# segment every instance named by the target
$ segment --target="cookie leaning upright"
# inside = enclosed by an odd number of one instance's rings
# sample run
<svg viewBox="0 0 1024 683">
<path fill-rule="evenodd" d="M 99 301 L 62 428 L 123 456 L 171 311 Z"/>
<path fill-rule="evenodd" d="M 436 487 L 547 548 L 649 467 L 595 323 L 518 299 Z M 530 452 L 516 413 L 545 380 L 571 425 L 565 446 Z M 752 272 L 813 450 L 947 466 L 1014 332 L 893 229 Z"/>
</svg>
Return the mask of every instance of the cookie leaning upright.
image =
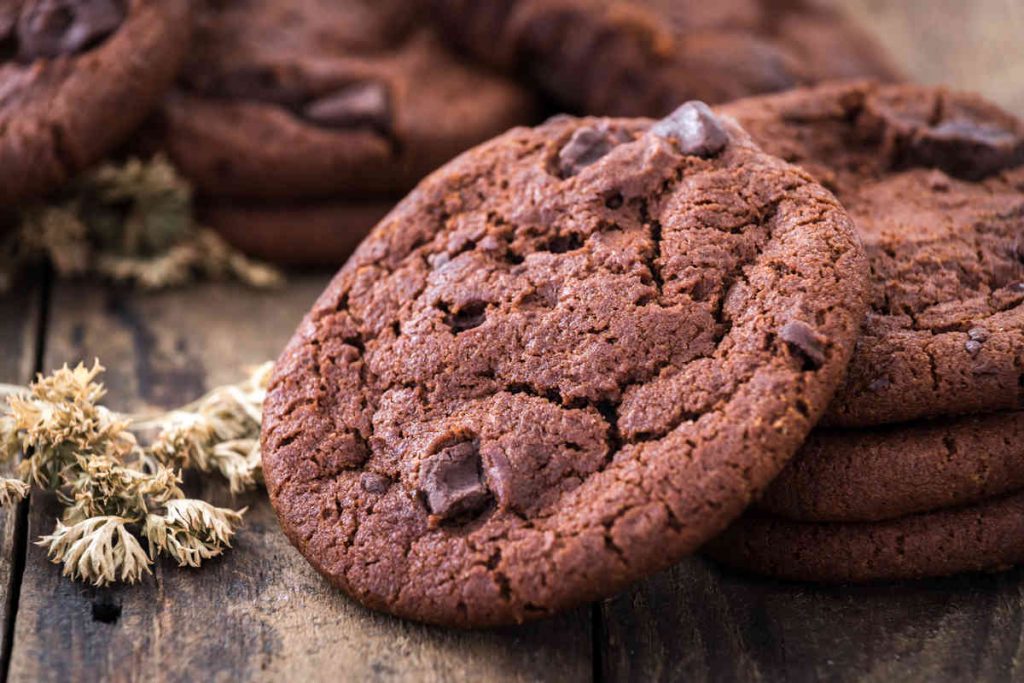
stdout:
<svg viewBox="0 0 1024 683">
<path fill-rule="evenodd" d="M 865 243 L 872 270 L 870 308 L 850 370 L 824 421 L 833 425 L 860 427 L 934 417 L 1024 408 L 1024 123 L 977 96 L 931 87 L 856 83 L 821 87 L 740 101 L 721 107 L 722 112 L 737 118 L 766 150 L 803 167 L 834 192 L 853 217 Z"/>
<path fill-rule="evenodd" d="M 122 142 L 145 117 L 176 74 L 186 49 L 190 28 L 190 0 L 13 0 L 0 6 L 0 186 L 0 207 L 35 198 L 56 188 Z"/>
<path fill-rule="evenodd" d="M 866 77 L 894 80 L 899 77 L 879 44 L 833 8 L 812 0 L 539 0 L 419 0 L 431 6 L 446 35 L 475 57 L 531 81 L 557 103 L 580 113 L 628 116 L 657 116 L 668 112 L 682 101 L 694 98 L 716 103 L 760 93 L 775 92 L 832 79 Z"/>
<path fill-rule="evenodd" d="M 865 261 L 850 220 L 833 197 L 801 171 L 761 152 L 739 128 L 691 102 L 663 121 L 556 118 L 535 129 L 518 128 L 465 154 L 426 178 L 370 235 L 316 303 L 278 361 L 264 409 L 263 454 L 268 491 L 285 532 L 316 569 L 367 606 L 435 623 L 474 626 L 522 621 L 616 592 L 630 582 L 669 565 L 727 526 L 776 475 L 825 408 L 845 368 L 864 309 Z"/>
</svg>

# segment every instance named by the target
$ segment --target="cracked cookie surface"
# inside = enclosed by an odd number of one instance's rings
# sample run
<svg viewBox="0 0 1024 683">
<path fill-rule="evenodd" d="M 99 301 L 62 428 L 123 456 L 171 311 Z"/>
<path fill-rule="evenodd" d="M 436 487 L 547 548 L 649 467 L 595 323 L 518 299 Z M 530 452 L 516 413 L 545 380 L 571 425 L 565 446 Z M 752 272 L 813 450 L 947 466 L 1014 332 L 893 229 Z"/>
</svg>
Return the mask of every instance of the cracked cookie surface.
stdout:
<svg viewBox="0 0 1024 683">
<path fill-rule="evenodd" d="M 758 93 L 775 92 L 832 79 L 864 77 L 892 80 L 898 77 L 881 47 L 839 13 L 813 0 L 523 0 L 419 0 L 430 6 L 446 33 L 473 56 L 529 80 L 559 104 L 579 113 L 625 116 L 662 116 L 690 97 L 711 102 L 724 102 Z"/>
<path fill-rule="evenodd" d="M 1024 411 L 858 430 L 817 429 L 767 490 L 757 506 L 770 514 L 792 520 L 858 522 L 878 521 L 978 502 L 1024 488 Z"/>
<path fill-rule="evenodd" d="M 607 595 L 693 551 L 741 512 L 795 451 L 828 402 L 848 359 L 863 312 L 866 265 L 851 223 L 834 198 L 801 171 L 761 152 L 738 127 L 692 102 L 664 121 L 556 118 L 535 129 L 516 129 L 461 156 L 427 178 L 374 230 L 316 303 L 278 361 L 265 406 L 263 456 L 269 494 L 286 534 L 318 571 L 369 607 L 435 623 L 474 626 L 523 621 Z"/>
<path fill-rule="evenodd" d="M 175 162 L 204 195 L 263 200 L 349 197 L 365 200 L 367 194 L 400 196 L 430 171 L 462 151 L 515 125 L 534 122 L 535 104 L 532 95 L 504 78 L 468 64 L 449 53 L 408 0 L 199 0 L 194 44 L 176 91 L 165 101 L 163 143 Z"/>
<path fill-rule="evenodd" d="M 179 70 L 190 33 L 189 0 L 7 0 L 0 5 L 0 206 L 32 200 L 52 191 L 123 142 L 156 103 Z"/>
<path fill-rule="evenodd" d="M 823 422 L 834 425 L 858 427 L 932 417 L 1024 408 L 1024 123 L 978 97 L 920 86 L 879 86 L 865 83 L 831 86 L 745 100 L 721 107 L 721 111 L 737 118 L 764 149 L 802 167 L 835 192 L 857 224 L 871 263 L 870 307 L 849 372 Z"/>
</svg>

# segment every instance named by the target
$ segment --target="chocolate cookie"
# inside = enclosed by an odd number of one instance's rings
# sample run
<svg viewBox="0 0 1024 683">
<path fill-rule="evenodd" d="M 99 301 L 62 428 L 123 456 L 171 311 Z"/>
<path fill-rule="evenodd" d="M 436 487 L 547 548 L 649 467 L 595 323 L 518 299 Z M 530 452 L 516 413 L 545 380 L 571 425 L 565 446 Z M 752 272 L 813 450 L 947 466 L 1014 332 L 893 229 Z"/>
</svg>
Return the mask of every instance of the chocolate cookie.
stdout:
<svg viewBox="0 0 1024 683">
<path fill-rule="evenodd" d="M 0 206 L 9 206 L 47 193 L 105 155 L 135 129 L 168 86 L 180 66 L 189 37 L 189 0 L 5 0 L 0 6 Z"/>
<path fill-rule="evenodd" d="M 228 242 L 249 255 L 283 265 L 298 266 L 340 266 L 372 228 L 393 208 L 395 202 L 383 199 L 376 201 L 329 201 L 289 204 L 231 203 L 227 202 L 203 204 L 200 213 L 202 222 L 218 231 Z"/>
<path fill-rule="evenodd" d="M 420 0 L 432 6 L 446 33 L 474 56 L 535 83 L 562 106 L 581 113 L 623 115 L 662 115 L 690 97 L 718 103 L 753 94 L 778 91 L 830 79 L 868 77 L 891 80 L 897 76 L 880 46 L 836 12 L 810 0 L 501 0 Z"/>
<path fill-rule="evenodd" d="M 739 120 L 766 150 L 800 165 L 835 192 L 855 220 L 869 254 L 872 273 L 871 307 L 847 376 L 825 419 L 827 424 L 856 427 L 932 417 L 1024 408 L 1024 124 L 978 97 L 929 87 L 852 84 L 819 88 L 741 101 L 721 108 Z"/>
<path fill-rule="evenodd" d="M 931 423 L 891 426 L 869 430 L 816 430 L 766 492 L 758 507 L 774 515 L 799 521 L 877 521 L 976 502 L 1024 488 L 1024 413 L 1017 412 Z"/>
<path fill-rule="evenodd" d="M 937 577 L 966 572 L 1001 570 L 1024 561 L 1024 494 L 1018 493 L 974 505 L 873 523 L 813 523 L 793 522 L 756 514 L 748 514 L 706 547 L 708 554 L 722 563 L 756 573 L 785 579 L 824 582 L 859 582 Z"/>
<path fill-rule="evenodd" d="M 468 626 L 523 621 L 615 592 L 634 580 L 671 564 L 725 527 L 781 469 L 824 409 L 847 361 L 862 314 L 864 259 L 848 218 L 833 197 L 800 171 L 754 148 L 743 131 L 692 102 L 662 121 L 557 118 L 536 129 L 516 129 L 460 157 L 430 176 L 371 233 L 317 302 L 278 361 L 264 408 L 263 454 L 268 490 L 284 531 L 315 568 L 367 606 L 430 622 Z"/>
<path fill-rule="evenodd" d="M 164 109 L 166 129 L 164 145 L 177 166 L 208 196 L 269 200 L 348 197 L 364 200 L 367 193 L 400 196 L 428 172 L 460 152 L 512 126 L 533 120 L 534 102 L 530 94 L 503 78 L 463 63 L 446 50 L 407 0 L 204 0 L 198 4 L 197 35 L 178 90 L 168 98 Z"/>
</svg>

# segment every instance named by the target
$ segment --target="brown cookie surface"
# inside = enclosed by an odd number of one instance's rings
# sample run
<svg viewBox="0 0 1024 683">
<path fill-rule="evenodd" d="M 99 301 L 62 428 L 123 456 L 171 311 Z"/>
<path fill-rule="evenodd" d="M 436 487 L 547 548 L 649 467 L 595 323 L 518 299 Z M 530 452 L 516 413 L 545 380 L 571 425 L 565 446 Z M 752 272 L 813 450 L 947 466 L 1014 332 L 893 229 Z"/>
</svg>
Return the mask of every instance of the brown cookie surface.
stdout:
<svg viewBox="0 0 1024 683">
<path fill-rule="evenodd" d="M 446 34 L 474 56 L 535 83 L 560 105 L 581 113 L 632 116 L 661 116 L 691 97 L 715 103 L 837 78 L 869 77 L 890 80 L 896 76 L 881 47 L 836 12 L 810 0 L 532 0 L 420 0 L 432 7 Z"/>
<path fill-rule="evenodd" d="M 526 620 L 608 594 L 694 550 L 741 512 L 799 446 L 837 385 L 862 315 L 863 256 L 846 215 L 833 197 L 798 170 L 760 152 L 741 131 L 696 102 L 661 121 L 557 118 L 536 129 L 516 129 L 454 160 L 427 178 L 370 234 L 315 305 L 278 361 L 264 411 L 263 454 L 268 490 L 285 532 L 317 570 L 369 607 L 429 622 L 474 626 Z"/>
<path fill-rule="evenodd" d="M 207 203 L 200 206 L 200 220 L 218 232 L 230 243 L 250 256 L 287 266 L 340 266 L 376 224 L 394 207 L 395 201 L 383 199 L 362 201 L 332 201 L 285 203 Z"/>
<path fill-rule="evenodd" d="M 228 2 L 204 0 L 197 5 L 198 20 L 194 46 L 177 90 L 165 104 L 165 148 L 203 195 L 268 200 L 347 197 L 363 200 L 366 193 L 392 195 L 405 192 L 428 172 L 465 149 L 515 125 L 531 122 L 535 111 L 532 95 L 505 79 L 465 63 L 447 51 L 410 2 L 403 0 L 235 0 Z"/>
<path fill-rule="evenodd" d="M 740 569 L 783 579 L 822 582 L 860 582 L 938 577 L 967 572 L 1002 570 L 1024 561 L 1024 494 L 1017 493 L 973 505 L 872 523 L 827 523 L 795 522 L 754 513 L 747 514 L 706 547 L 706 553 L 720 562 Z"/>
<path fill-rule="evenodd" d="M 799 521 L 878 521 L 976 502 L 1024 488 L 1024 413 L 1016 412 L 862 430 L 817 429 L 764 494 L 757 507 L 773 515 Z"/>
<path fill-rule="evenodd" d="M 825 419 L 827 424 L 856 427 L 943 416 L 1024 408 L 1024 124 L 978 97 L 930 87 L 847 84 L 744 100 L 722 107 L 723 112 L 736 117 L 766 150 L 801 166 L 834 191 L 855 220 L 871 261 L 872 287 L 870 309 L 848 374 Z"/>
<path fill-rule="evenodd" d="M 7 0 L 0 5 L 0 206 L 8 206 L 39 197 L 58 187 L 124 141 L 150 111 L 177 73 L 185 53 L 190 31 L 190 0 Z"/>
</svg>

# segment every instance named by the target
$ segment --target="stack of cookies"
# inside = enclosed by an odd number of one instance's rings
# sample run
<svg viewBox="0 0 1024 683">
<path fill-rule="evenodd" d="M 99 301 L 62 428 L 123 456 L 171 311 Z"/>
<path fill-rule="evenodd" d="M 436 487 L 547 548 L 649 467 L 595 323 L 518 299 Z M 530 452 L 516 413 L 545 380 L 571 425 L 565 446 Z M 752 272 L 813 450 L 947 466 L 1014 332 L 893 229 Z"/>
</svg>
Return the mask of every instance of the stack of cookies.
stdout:
<svg viewBox="0 0 1024 683">
<path fill-rule="evenodd" d="M 710 547 L 713 555 L 728 563 L 784 578 L 835 581 L 910 578 L 996 568 L 1024 561 L 1024 416 L 1024 349 L 1024 124 L 980 98 L 935 88 L 857 84 L 825 87 L 739 101 L 719 110 L 737 119 L 764 149 L 801 166 L 837 195 L 856 223 L 871 264 L 869 311 L 845 379 L 818 429 L 753 510 Z"/>
</svg>

